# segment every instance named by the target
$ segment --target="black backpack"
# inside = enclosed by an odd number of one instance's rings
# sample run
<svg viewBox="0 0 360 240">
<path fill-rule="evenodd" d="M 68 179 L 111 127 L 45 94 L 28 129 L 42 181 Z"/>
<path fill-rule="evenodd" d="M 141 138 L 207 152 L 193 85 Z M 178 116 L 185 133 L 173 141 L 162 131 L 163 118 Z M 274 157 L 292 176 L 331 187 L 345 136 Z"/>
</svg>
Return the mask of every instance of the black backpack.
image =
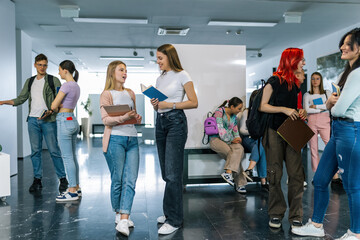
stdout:
<svg viewBox="0 0 360 240">
<path fill-rule="evenodd" d="M 267 82 L 263 81 L 262 86 L 257 93 L 253 99 L 254 100 L 249 102 L 249 108 L 248 117 L 246 121 L 246 126 L 248 130 L 249 134 L 253 139 L 257 140 L 264 136 L 265 131 L 268 127 L 271 120 L 272 122 L 273 114 L 262 112 L 259 111 L 260 106 L 263 94 L 263 91 L 266 85 L 269 84 L 269 81 L 278 77 L 272 76 Z M 277 89 L 274 89 L 271 98 L 270 96 L 269 104 L 273 106 L 276 93 Z"/>
<path fill-rule="evenodd" d="M 51 89 L 53 93 L 55 99 L 56 94 L 55 89 L 53 78 L 53 76 L 52 75 L 48 75 L 48 82 L 49 86 Z M 29 93 L 30 93 L 32 84 L 33 84 L 34 80 L 36 76 L 37 75 L 33 76 L 32 76 L 29 81 L 28 88 Z"/>
</svg>

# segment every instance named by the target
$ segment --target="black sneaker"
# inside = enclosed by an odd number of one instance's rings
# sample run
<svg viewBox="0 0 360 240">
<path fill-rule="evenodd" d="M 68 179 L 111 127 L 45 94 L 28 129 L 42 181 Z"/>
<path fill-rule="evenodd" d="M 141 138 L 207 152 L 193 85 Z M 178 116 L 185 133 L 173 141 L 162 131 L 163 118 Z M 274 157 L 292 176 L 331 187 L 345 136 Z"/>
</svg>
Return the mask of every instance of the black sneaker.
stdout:
<svg viewBox="0 0 360 240">
<path fill-rule="evenodd" d="M 66 178 L 65 177 L 60 179 L 59 192 L 62 193 L 66 191 L 68 187 L 68 182 Z"/>
<path fill-rule="evenodd" d="M 273 228 L 280 228 L 281 226 L 281 220 L 278 218 L 274 218 L 276 217 L 272 218 L 271 218 L 269 222 L 269 226 Z"/>
<path fill-rule="evenodd" d="M 303 225 L 301 221 L 297 220 L 293 220 L 291 226 L 291 228 L 302 227 Z"/>
<path fill-rule="evenodd" d="M 29 189 L 29 192 L 34 192 L 42 189 L 42 186 L 41 179 L 35 178 L 35 176 L 32 184 Z"/>
<path fill-rule="evenodd" d="M 339 186 L 343 184 L 342 181 L 342 179 L 340 178 L 335 178 L 337 179 L 332 179 L 331 184 L 338 185 L 339 185 Z"/>
<path fill-rule="evenodd" d="M 261 189 L 264 191 L 269 192 L 269 186 L 266 182 L 266 184 L 261 184 Z"/>
</svg>

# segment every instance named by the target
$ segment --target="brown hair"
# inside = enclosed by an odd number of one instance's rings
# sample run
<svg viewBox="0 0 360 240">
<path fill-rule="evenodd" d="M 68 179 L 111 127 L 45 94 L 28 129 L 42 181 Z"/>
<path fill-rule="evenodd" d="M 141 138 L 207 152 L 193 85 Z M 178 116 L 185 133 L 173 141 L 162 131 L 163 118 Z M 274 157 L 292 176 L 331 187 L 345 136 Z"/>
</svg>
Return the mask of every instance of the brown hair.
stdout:
<svg viewBox="0 0 360 240">
<path fill-rule="evenodd" d="M 162 53 L 168 57 L 170 67 L 173 71 L 177 72 L 181 72 L 183 69 L 179 58 L 176 50 L 174 46 L 170 44 L 165 44 L 157 48 L 157 51 Z M 166 73 L 165 72 L 164 70 L 162 74 Z"/>
<path fill-rule="evenodd" d="M 115 70 L 118 65 L 124 65 L 126 68 L 126 64 L 124 62 L 120 61 L 113 61 L 108 65 L 105 86 L 104 90 L 111 90 L 115 89 Z"/>
<path fill-rule="evenodd" d="M 315 75 L 321 76 L 320 77 L 320 87 L 319 85 L 320 94 L 324 94 L 325 92 L 323 85 L 323 78 L 321 74 L 322 73 L 317 72 L 313 72 L 315 73 L 312 73 L 311 78 Z M 310 94 L 314 94 L 313 86 L 312 84 L 312 80 L 311 83 Z"/>
<path fill-rule="evenodd" d="M 38 55 L 35 57 L 35 63 L 40 61 L 44 60 L 48 61 L 47 57 L 43 54 L 42 53 Z"/>
</svg>

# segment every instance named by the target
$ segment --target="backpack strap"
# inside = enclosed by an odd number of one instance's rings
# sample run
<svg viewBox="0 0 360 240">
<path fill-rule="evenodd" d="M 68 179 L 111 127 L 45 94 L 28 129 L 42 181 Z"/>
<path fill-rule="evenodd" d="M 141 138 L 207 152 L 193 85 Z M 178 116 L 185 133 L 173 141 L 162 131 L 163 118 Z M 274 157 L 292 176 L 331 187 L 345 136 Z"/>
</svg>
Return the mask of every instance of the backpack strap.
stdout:
<svg viewBox="0 0 360 240">
<path fill-rule="evenodd" d="M 53 76 L 52 75 L 48 75 L 48 82 L 49 86 L 51 89 L 55 98 L 56 95 L 54 83 Z"/>
<path fill-rule="evenodd" d="M 32 76 L 29 81 L 28 86 L 28 91 L 30 94 L 31 90 L 31 87 L 33 83 L 36 76 L 37 75 L 33 76 Z"/>
</svg>

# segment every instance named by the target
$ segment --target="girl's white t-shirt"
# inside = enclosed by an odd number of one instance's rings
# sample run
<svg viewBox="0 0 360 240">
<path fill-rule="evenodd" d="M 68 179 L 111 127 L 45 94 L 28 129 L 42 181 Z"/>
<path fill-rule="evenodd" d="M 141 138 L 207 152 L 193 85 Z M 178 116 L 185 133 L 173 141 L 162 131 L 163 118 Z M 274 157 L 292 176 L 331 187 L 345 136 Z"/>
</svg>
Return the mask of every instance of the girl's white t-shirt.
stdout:
<svg viewBox="0 0 360 240">
<path fill-rule="evenodd" d="M 122 104 L 127 104 L 132 109 L 134 109 L 134 103 L 132 99 L 127 90 L 120 91 L 114 90 L 110 90 L 113 100 L 113 104 L 116 105 Z M 137 137 L 137 131 L 134 125 L 135 124 L 123 124 L 125 125 L 121 125 L 113 126 L 112 128 L 111 135 L 126 136 Z"/>
<path fill-rule="evenodd" d="M 184 70 L 180 72 L 169 71 L 163 74 L 157 78 L 156 84 L 156 88 L 159 90 L 169 98 L 163 101 L 169 102 L 173 102 L 175 103 L 182 102 L 185 94 L 184 85 L 192 80 L 188 73 Z M 158 112 L 161 113 L 167 112 L 172 110 L 172 108 L 168 109 L 158 109 Z"/>
</svg>

